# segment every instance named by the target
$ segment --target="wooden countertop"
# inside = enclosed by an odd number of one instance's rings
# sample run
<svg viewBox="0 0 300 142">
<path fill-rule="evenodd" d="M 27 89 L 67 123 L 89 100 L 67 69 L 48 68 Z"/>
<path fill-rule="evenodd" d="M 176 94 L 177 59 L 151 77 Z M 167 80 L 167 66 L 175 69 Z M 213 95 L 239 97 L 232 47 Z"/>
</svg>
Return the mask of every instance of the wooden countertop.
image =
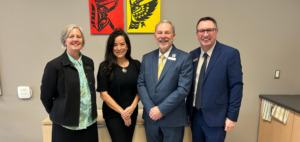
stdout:
<svg viewBox="0 0 300 142">
<path fill-rule="evenodd" d="M 299 113 L 300 113 L 300 95 L 267 95 L 261 94 L 263 95 L 259 95 L 260 98 L 270 101 L 276 104 L 284 107 L 291 110 L 296 112 Z"/>
</svg>

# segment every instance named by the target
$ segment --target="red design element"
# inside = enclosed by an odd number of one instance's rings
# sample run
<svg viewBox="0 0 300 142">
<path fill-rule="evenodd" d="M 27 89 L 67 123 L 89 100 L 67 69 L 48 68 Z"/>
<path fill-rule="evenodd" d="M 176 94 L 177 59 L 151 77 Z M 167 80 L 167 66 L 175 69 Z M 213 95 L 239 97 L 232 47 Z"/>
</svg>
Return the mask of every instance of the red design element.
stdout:
<svg viewBox="0 0 300 142">
<path fill-rule="evenodd" d="M 123 4 L 123 0 L 89 0 L 90 18 L 91 35 L 92 34 L 109 34 L 113 32 L 115 30 L 120 29 L 124 30 L 124 23 Z"/>
</svg>

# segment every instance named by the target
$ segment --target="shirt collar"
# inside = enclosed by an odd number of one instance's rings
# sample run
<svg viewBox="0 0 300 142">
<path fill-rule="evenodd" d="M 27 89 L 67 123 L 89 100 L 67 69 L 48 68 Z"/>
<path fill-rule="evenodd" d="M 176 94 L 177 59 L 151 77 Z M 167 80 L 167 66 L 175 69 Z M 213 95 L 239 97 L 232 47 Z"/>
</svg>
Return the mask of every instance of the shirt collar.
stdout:
<svg viewBox="0 0 300 142">
<path fill-rule="evenodd" d="M 171 50 L 172 50 L 173 46 L 171 46 L 171 47 L 167 52 L 163 54 L 165 57 L 166 59 L 169 55 Z M 158 56 L 159 58 L 162 54 L 159 49 L 159 56 Z"/>
<path fill-rule="evenodd" d="M 82 55 L 80 52 L 80 56 L 78 60 L 76 60 L 71 56 L 67 53 L 69 59 L 75 66 L 77 64 L 82 65 Z"/>
<path fill-rule="evenodd" d="M 203 51 L 201 47 L 200 50 L 201 48 L 201 55 L 202 57 L 204 53 L 207 53 L 209 58 L 210 56 L 211 58 L 211 56 L 216 44 L 216 42 L 215 42 L 211 49 L 210 49 L 206 52 Z"/>
</svg>

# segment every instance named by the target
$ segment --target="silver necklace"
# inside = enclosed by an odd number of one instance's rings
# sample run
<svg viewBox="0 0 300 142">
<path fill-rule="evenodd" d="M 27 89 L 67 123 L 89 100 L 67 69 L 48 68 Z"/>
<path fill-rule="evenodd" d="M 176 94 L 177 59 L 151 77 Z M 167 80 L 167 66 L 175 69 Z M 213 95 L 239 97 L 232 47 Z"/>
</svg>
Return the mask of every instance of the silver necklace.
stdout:
<svg viewBox="0 0 300 142">
<path fill-rule="evenodd" d="M 123 67 L 122 68 L 122 72 L 125 73 L 127 72 L 127 69 Z"/>
</svg>

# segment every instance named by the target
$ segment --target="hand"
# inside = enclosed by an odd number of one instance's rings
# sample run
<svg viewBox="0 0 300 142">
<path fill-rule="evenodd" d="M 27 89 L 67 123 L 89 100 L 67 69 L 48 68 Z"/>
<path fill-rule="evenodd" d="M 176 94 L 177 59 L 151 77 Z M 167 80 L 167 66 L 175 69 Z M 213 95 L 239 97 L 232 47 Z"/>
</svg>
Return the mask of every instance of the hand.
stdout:
<svg viewBox="0 0 300 142">
<path fill-rule="evenodd" d="M 131 118 L 130 117 L 126 119 L 123 118 L 124 122 L 124 123 L 126 126 L 130 126 L 131 124 Z"/>
<path fill-rule="evenodd" d="M 225 126 L 224 130 L 226 131 L 230 131 L 234 129 L 235 125 L 235 122 L 230 120 L 231 119 L 226 118 L 225 122 Z"/>
<path fill-rule="evenodd" d="M 130 106 L 126 108 L 121 114 L 122 118 L 125 119 L 130 118 L 132 114 L 134 111 L 134 109 Z"/>
<path fill-rule="evenodd" d="M 156 106 L 152 108 L 151 108 L 149 113 L 149 117 L 154 120 L 155 120 L 155 121 L 160 119 L 161 117 L 162 119 L 163 114 L 162 114 L 157 106 Z"/>
</svg>

